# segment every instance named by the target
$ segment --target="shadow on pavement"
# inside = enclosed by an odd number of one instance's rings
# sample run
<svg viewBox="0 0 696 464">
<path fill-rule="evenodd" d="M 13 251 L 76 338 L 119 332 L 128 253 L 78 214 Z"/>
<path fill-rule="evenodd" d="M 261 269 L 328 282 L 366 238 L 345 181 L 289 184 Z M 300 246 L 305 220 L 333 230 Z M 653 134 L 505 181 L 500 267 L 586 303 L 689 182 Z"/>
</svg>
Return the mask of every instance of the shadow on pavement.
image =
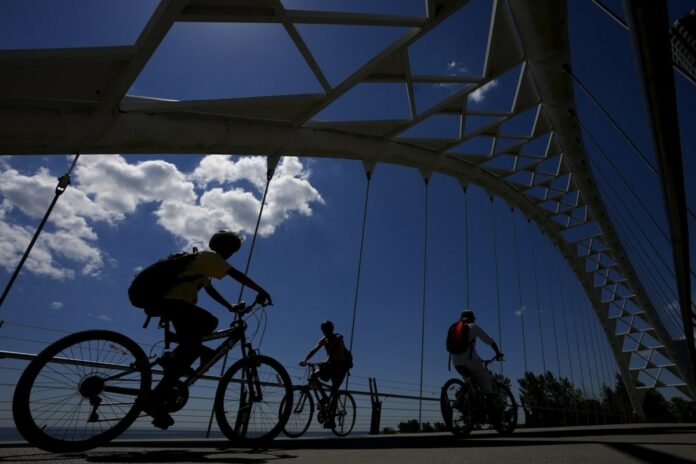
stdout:
<svg viewBox="0 0 696 464">
<path fill-rule="evenodd" d="M 81 453 L 71 453 L 59 454 L 45 453 L 26 455 L 4 456 L 0 461 L 11 462 L 26 462 L 39 463 L 43 462 L 58 463 L 63 462 L 120 463 L 212 463 L 241 464 L 260 464 L 271 463 L 278 460 L 296 459 L 296 456 L 281 452 L 263 451 L 245 451 L 222 449 L 183 449 L 179 448 L 150 450 L 128 451 L 106 451 L 104 447 L 97 450 Z"/>
</svg>

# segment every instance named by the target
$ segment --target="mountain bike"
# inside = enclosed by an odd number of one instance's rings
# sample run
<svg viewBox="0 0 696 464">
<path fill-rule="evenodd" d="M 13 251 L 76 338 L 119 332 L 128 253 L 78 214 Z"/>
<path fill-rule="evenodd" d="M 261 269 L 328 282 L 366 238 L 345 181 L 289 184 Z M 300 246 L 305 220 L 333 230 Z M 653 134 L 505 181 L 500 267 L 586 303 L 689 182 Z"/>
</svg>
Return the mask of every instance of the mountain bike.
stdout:
<svg viewBox="0 0 696 464">
<path fill-rule="evenodd" d="M 354 397 L 348 391 L 339 391 L 335 410 L 332 415 L 329 410 L 330 396 L 327 391 L 331 392 L 331 385 L 323 382 L 318 382 L 318 388 L 314 388 L 308 384 L 312 375 L 319 366 L 315 363 L 306 363 L 306 375 L 308 383 L 305 385 L 293 387 L 293 396 L 294 400 L 288 421 L 283 428 L 283 433 L 290 438 L 297 438 L 304 434 L 309 427 L 313 417 L 315 405 L 315 401 L 318 406 L 317 415 L 318 422 L 323 425 L 333 419 L 334 423 L 331 429 L 335 435 L 342 437 L 348 435 L 354 427 L 356 416 L 356 407 Z"/>
<path fill-rule="evenodd" d="M 13 415 L 17 429 L 30 444 L 47 451 L 58 452 L 84 451 L 105 444 L 119 436 L 142 414 L 139 399 L 151 391 L 153 367 L 166 364 L 167 350 L 160 356 L 147 356 L 138 344 L 122 334 L 106 330 L 88 330 L 69 335 L 48 346 L 29 364 L 19 379 L 13 398 Z M 293 392 L 289 375 L 279 362 L 261 354 L 247 341 L 245 315 L 256 313 L 264 307 L 246 306 L 242 303 L 233 309 L 234 318 L 229 327 L 206 336 L 203 341 L 223 340 L 207 361 L 195 370 L 191 370 L 171 388 L 165 400 L 167 412 L 177 412 L 187 403 L 189 388 L 239 342 L 242 358 L 234 363 L 220 378 L 214 400 L 214 413 L 220 429 L 229 440 L 244 446 L 255 446 L 275 438 L 287 421 Z M 159 325 L 165 329 L 165 347 L 176 340 L 176 335 L 169 330 L 169 322 L 162 318 Z"/>
<path fill-rule="evenodd" d="M 474 427 L 489 423 L 502 435 L 510 435 L 517 426 L 518 414 L 518 409 L 516 401 L 509 388 L 503 381 L 502 377 L 491 373 L 496 396 L 496 411 L 489 411 L 486 405 L 483 392 L 475 382 L 468 378 L 464 380 L 457 378 L 450 379 L 442 386 L 440 401 L 441 412 L 446 426 L 455 436 L 462 437 L 468 435 Z M 483 361 L 486 368 L 495 358 Z"/>
</svg>

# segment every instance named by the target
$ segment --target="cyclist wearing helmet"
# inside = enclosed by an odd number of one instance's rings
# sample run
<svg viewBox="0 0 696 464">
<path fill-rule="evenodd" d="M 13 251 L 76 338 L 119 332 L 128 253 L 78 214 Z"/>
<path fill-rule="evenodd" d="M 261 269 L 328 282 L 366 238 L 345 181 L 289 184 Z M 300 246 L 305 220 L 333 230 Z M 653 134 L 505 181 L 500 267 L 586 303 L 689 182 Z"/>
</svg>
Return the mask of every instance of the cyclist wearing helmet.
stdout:
<svg viewBox="0 0 696 464">
<path fill-rule="evenodd" d="M 327 320 L 322 322 L 320 327 L 323 334 L 324 335 L 299 364 L 302 366 L 306 365 L 307 361 L 311 358 L 323 347 L 325 348 L 328 356 L 327 360 L 319 364 L 319 368 L 313 373 L 308 384 L 314 388 L 320 388 L 319 383 L 319 379 L 332 382 L 331 393 L 329 404 L 329 420 L 324 425 L 325 428 L 332 428 L 335 426 L 333 417 L 338 396 L 337 395 L 339 388 L 348 371 L 348 362 L 344 343 L 343 336 L 334 332 L 334 324 Z"/>
<path fill-rule="evenodd" d="M 460 320 L 468 326 L 468 344 L 466 349 L 460 353 L 452 354 L 452 362 L 458 373 L 465 377 L 471 376 L 482 389 L 486 399 L 487 406 L 489 411 L 494 412 L 495 398 L 493 384 L 490 372 L 485 367 L 475 348 L 476 340 L 479 339 L 491 347 L 496 352 L 496 360 L 502 360 L 503 356 L 496 342 L 479 326 L 475 322 L 476 318 L 474 312 L 470 310 L 463 310 L 460 316 Z"/>
<path fill-rule="evenodd" d="M 256 302 L 260 304 L 272 303 L 269 293 L 244 274 L 225 261 L 241 248 L 243 239 L 239 234 L 229 231 L 219 231 L 212 236 L 209 242 L 209 250 L 199 251 L 179 276 L 182 281 L 165 294 L 160 306 L 161 317 L 171 321 L 176 332 L 178 345 L 171 357 L 165 360 L 165 372 L 160 383 L 143 402 L 143 409 L 154 418 L 153 425 L 165 429 L 175 422 L 165 410 L 166 394 L 175 382 L 188 371 L 195 360 L 200 357 L 202 365 L 208 361 L 214 350 L 202 345 L 202 338 L 214 331 L 218 324 L 218 319 L 209 312 L 197 305 L 199 290 L 204 289 L 209 296 L 229 310 L 235 309 L 212 285 L 211 278 L 219 279 L 228 276 L 257 292 Z"/>
</svg>

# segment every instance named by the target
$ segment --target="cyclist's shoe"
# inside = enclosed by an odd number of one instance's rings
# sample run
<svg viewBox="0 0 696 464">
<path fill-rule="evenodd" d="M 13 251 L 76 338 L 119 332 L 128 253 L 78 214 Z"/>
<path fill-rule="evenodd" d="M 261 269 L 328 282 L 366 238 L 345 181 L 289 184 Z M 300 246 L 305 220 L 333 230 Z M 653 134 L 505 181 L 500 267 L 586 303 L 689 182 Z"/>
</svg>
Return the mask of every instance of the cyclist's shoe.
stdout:
<svg viewBox="0 0 696 464">
<path fill-rule="evenodd" d="M 163 430 L 166 430 L 176 422 L 174 420 L 168 413 L 164 412 L 164 415 L 154 418 L 152 422 L 151 421 L 152 425 Z"/>
<path fill-rule="evenodd" d="M 330 419 L 324 423 L 323 426 L 324 428 L 329 429 L 333 429 L 336 425 L 334 419 Z"/>
<path fill-rule="evenodd" d="M 149 393 L 136 399 L 136 402 L 146 414 L 150 415 L 153 419 L 152 424 L 156 427 L 165 430 L 175 423 L 170 414 L 166 411 L 164 403 L 155 396 L 154 392 L 149 392 Z"/>
</svg>

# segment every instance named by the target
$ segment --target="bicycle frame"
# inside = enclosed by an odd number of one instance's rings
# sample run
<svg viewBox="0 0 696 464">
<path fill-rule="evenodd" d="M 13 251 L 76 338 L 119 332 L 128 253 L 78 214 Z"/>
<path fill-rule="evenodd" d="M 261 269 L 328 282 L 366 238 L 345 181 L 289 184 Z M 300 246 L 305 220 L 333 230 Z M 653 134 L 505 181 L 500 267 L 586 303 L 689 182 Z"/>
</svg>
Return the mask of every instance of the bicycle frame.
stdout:
<svg viewBox="0 0 696 464">
<path fill-rule="evenodd" d="M 214 365 L 225 355 L 234 348 L 237 343 L 241 342 L 242 358 L 249 358 L 254 352 L 251 343 L 247 342 L 246 337 L 246 332 L 247 324 L 242 318 L 243 314 L 251 310 L 255 305 L 246 308 L 246 311 L 235 311 L 235 318 L 228 328 L 216 331 L 207 336 L 203 337 L 203 342 L 221 339 L 225 339 L 215 350 L 210 360 L 204 364 L 198 367 L 194 373 L 183 380 L 183 384 L 188 388 L 199 379 Z M 138 395 L 137 390 L 120 387 L 115 387 L 104 385 L 104 391 L 117 393 Z M 135 368 L 131 367 L 120 373 L 106 379 L 104 381 L 116 380 L 133 372 Z M 165 345 L 168 345 L 171 340 L 166 339 L 170 336 L 168 327 L 165 325 Z M 151 368 L 157 364 L 161 357 L 158 357 L 148 363 Z M 258 392 L 261 388 L 252 388 L 251 381 L 248 389 L 252 392 Z M 252 399 L 256 399 L 259 394 L 252 394 Z"/>
<path fill-rule="evenodd" d="M 319 388 L 313 387 L 310 383 L 311 376 L 313 375 L 314 371 L 319 365 L 318 363 L 307 363 L 307 381 L 305 385 L 310 390 L 314 391 L 314 395 L 317 400 L 324 399 L 330 399 L 331 395 L 326 393 L 326 389 L 331 393 L 333 386 L 330 384 L 322 381 L 318 379 L 316 381 Z"/>
</svg>

